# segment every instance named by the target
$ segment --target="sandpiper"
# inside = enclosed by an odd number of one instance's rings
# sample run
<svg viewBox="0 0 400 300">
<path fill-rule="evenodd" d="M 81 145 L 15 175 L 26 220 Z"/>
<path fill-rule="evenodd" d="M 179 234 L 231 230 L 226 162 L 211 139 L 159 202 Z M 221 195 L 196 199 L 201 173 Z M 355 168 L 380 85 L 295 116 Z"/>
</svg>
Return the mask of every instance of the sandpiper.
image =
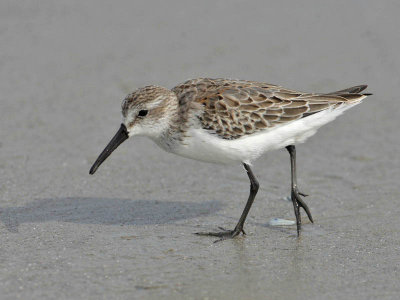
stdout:
<svg viewBox="0 0 400 300">
<path fill-rule="evenodd" d="M 269 150 L 286 148 L 290 155 L 291 169 L 291 199 L 293 203 L 298 236 L 301 228 L 300 208 L 304 209 L 310 221 L 314 222 L 308 207 L 302 197 L 307 196 L 298 190 L 296 176 L 296 144 L 301 143 L 314 134 L 319 127 L 331 121 L 348 109 L 360 103 L 369 94 L 361 93 L 368 85 L 361 85 L 326 94 L 307 93 L 286 89 L 280 86 L 261 82 L 240 80 L 200 78 L 187 81 L 171 89 L 155 86 L 148 86 L 139 89 L 128 95 L 122 102 L 123 124 L 92 166 L 89 173 L 94 174 L 103 161 L 123 142 L 130 137 L 137 135 L 149 137 L 164 150 L 185 157 L 207 162 L 226 164 L 243 164 L 250 181 L 250 192 L 246 205 L 234 230 L 223 230 L 216 232 L 203 232 L 197 234 L 216 236 L 222 239 L 235 237 L 241 233 L 245 234 L 243 228 L 245 221 L 259 188 L 259 184 L 250 166 L 252 162 Z"/>
</svg>

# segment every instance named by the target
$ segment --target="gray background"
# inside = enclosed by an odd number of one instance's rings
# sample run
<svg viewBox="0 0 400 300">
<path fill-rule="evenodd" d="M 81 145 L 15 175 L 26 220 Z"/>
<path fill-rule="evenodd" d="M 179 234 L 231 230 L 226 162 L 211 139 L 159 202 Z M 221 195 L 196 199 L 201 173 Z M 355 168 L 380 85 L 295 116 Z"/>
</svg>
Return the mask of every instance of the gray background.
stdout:
<svg viewBox="0 0 400 300">
<path fill-rule="evenodd" d="M 2 0 L 0 8 L 0 298 L 69 299 L 157 299 L 161 296 L 170 299 L 374 299 L 395 299 L 399 293 L 400 228 L 399 212 L 399 101 L 400 5 L 398 1 L 97 1 L 24 1 Z M 311 196 L 306 199 L 315 219 L 315 225 L 305 223 L 302 237 L 297 239 L 294 226 L 277 228 L 267 225 L 271 217 L 294 219 L 292 204 L 282 199 L 290 193 L 289 155 L 283 150 L 270 153 L 255 163 L 254 170 L 262 186 L 246 224 L 247 236 L 215 244 L 212 238 L 194 236 L 192 232 L 234 226 L 248 197 L 248 179 L 241 166 L 219 166 L 188 160 L 164 152 L 146 138 L 136 138 L 123 144 L 93 177 L 88 175 L 89 167 L 120 126 L 120 102 L 128 92 L 149 83 L 170 87 L 187 79 L 201 76 L 237 78 L 269 82 L 304 91 L 328 92 L 358 84 L 368 83 L 373 96 L 323 128 L 305 144 L 298 147 L 299 187 Z"/>
</svg>

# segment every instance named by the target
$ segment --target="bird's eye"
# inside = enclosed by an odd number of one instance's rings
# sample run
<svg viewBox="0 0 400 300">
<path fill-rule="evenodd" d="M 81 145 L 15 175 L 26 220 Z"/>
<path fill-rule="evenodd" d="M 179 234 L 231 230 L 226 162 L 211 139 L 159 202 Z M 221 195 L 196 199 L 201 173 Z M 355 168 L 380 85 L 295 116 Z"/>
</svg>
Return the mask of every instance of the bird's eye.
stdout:
<svg viewBox="0 0 400 300">
<path fill-rule="evenodd" d="M 138 114 L 139 117 L 143 117 L 147 115 L 148 114 L 148 110 L 140 110 Z"/>
</svg>

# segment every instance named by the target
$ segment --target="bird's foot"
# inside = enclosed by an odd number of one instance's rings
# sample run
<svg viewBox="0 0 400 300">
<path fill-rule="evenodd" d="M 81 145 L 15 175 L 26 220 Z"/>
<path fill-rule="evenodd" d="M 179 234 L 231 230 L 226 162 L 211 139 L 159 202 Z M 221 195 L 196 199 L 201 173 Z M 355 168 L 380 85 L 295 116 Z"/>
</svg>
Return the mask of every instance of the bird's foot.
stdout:
<svg viewBox="0 0 400 300">
<path fill-rule="evenodd" d="M 307 205 L 301 197 L 301 196 L 305 197 L 309 195 L 300 192 L 297 187 L 293 187 L 292 189 L 291 198 L 294 206 L 294 210 L 296 218 L 297 231 L 298 237 L 300 234 L 301 224 L 300 207 L 302 207 L 305 211 L 310 221 L 313 223 L 313 219 L 310 211 Z"/>
<path fill-rule="evenodd" d="M 221 238 L 217 240 L 214 242 L 218 242 L 227 239 L 235 238 L 237 236 L 241 233 L 242 233 L 245 235 L 246 235 L 245 230 L 244 232 L 243 227 L 238 227 L 238 226 L 233 230 L 228 230 L 222 227 L 217 227 L 222 230 L 221 231 L 215 232 L 199 232 L 195 233 L 195 234 L 203 236 L 210 236 L 217 237 Z"/>
</svg>

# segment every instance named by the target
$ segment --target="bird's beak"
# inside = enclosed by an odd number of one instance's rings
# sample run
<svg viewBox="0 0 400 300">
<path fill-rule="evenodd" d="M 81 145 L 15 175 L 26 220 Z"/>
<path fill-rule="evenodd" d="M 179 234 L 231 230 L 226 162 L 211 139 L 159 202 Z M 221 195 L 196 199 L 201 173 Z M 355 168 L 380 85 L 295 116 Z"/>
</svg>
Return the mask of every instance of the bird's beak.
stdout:
<svg viewBox="0 0 400 300">
<path fill-rule="evenodd" d="M 121 127 L 106 147 L 99 156 L 91 168 L 89 172 L 91 175 L 95 173 L 98 168 L 109 155 L 122 143 L 129 137 L 127 129 L 125 125 L 121 123 Z"/>
</svg>

